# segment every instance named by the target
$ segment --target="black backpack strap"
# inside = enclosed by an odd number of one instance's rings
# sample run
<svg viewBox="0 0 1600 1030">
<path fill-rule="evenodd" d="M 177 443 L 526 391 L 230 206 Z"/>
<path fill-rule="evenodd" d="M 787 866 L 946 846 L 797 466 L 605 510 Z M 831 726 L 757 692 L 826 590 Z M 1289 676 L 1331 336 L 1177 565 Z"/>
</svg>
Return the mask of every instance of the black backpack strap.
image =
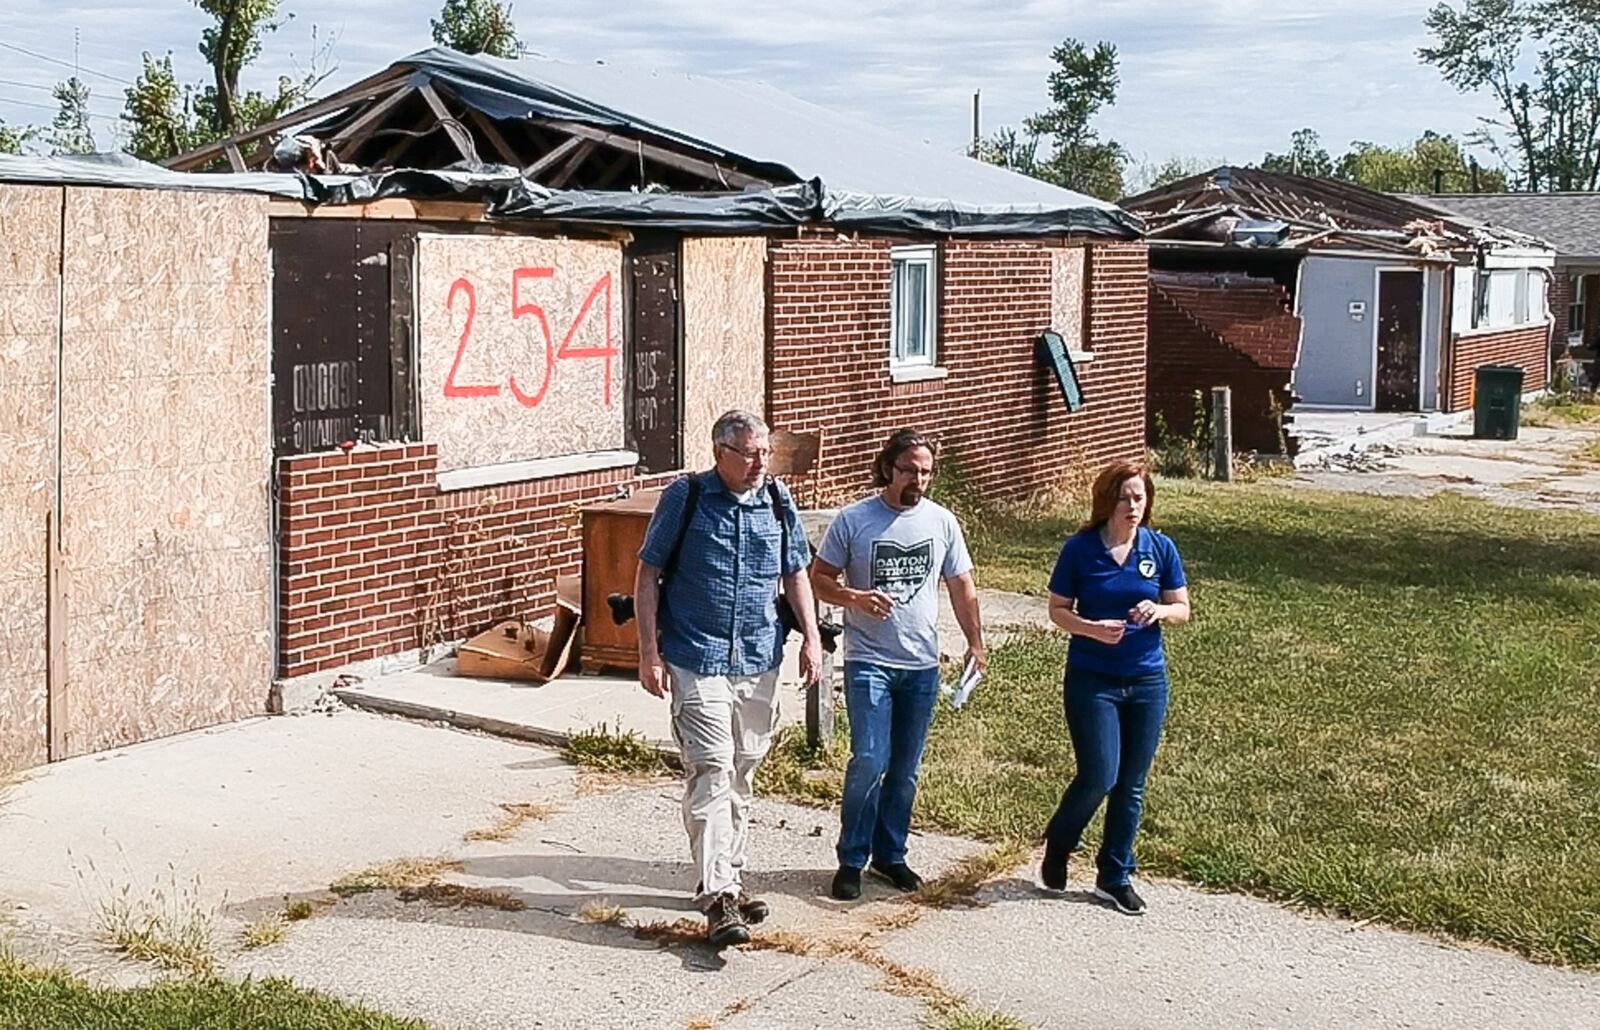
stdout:
<svg viewBox="0 0 1600 1030">
<path fill-rule="evenodd" d="M 689 527 L 696 509 L 701 484 L 699 475 L 692 473 L 684 478 L 687 480 L 687 496 L 674 543 L 662 567 L 658 581 L 665 584 L 675 572 L 680 554 L 688 533 Z"/>
<path fill-rule="evenodd" d="M 773 478 L 768 478 L 767 487 L 773 513 L 780 527 L 781 537 L 781 547 L 779 564 L 780 574 L 790 545 L 790 531 L 786 514 L 786 508 L 779 490 L 778 481 Z"/>
</svg>

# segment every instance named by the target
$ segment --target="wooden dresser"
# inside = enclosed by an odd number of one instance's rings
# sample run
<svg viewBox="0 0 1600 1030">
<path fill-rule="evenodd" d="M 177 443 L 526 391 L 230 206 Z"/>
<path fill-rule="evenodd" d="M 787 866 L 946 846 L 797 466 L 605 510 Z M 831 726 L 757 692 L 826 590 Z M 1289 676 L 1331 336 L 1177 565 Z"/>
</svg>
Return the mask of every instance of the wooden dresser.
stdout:
<svg viewBox="0 0 1600 1030">
<path fill-rule="evenodd" d="M 615 624 L 605 598 L 612 593 L 632 594 L 638 564 L 637 554 L 644 541 L 645 533 L 661 491 L 640 491 L 628 499 L 591 505 L 581 509 L 583 640 L 581 656 L 586 672 L 605 667 L 636 669 L 638 664 L 638 641 L 635 620 L 620 626 Z"/>
</svg>

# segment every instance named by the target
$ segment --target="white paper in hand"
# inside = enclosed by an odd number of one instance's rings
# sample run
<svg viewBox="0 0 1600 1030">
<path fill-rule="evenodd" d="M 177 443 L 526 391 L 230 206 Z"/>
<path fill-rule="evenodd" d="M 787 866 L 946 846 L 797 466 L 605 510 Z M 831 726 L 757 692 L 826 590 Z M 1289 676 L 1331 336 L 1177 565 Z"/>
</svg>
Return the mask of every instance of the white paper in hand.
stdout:
<svg viewBox="0 0 1600 1030">
<path fill-rule="evenodd" d="M 977 667 L 976 662 L 969 657 L 963 669 L 962 675 L 954 692 L 950 699 L 952 707 L 958 710 L 964 706 L 971 694 L 982 678 L 982 674 Z"/>
</svg>

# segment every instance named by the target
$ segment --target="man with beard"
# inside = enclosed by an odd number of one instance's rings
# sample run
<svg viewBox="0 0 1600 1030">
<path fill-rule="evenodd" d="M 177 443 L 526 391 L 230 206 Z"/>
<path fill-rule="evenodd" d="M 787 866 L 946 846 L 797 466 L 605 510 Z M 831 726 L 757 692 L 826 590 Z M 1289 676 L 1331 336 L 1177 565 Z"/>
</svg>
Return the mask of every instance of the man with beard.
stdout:
<svg viewBox="0 0 1600 1030">
<path fill-rule="evenodd" d="M 843 509 L 831 524 L 810 571 L 817 598 L 845 610 L 845 688 L 853 751 L 844 782 L 838 856 L 839 868 L 831 884 L 831 895 L 844 901 L 859 898 L 862 868 L 868 868 L 904 892 L 917 889 L 922 879 L 906 864 L 906 847 L 920 761 L 939 689 L 938 590 L 935 572 L 948 586 L 955 615 L 967 642 L 967 661 L 980 674 L 986 664 L 972 565 L 959 524 L 951 512 L 923 496 L 935 472 L 935 447 L 925 435 L 905 428 L 892 434 L 873 464 L 875 494 Z"/>
</svg>

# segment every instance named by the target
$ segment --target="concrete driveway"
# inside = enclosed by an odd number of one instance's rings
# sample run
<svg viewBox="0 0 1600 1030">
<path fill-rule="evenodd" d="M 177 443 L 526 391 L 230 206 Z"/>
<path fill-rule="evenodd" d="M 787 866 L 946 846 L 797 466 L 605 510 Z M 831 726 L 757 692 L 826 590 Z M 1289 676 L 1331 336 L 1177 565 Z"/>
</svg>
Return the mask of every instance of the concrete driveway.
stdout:
<svg viewBox="0 0 1600 1030">
<path fill-rule="evenodd" d="M 842 907 L 823 896 L 833 864 L 834 813 L 767 801 L 756 806 L 752 886 L 771 900 L 775 913 L 756 947 L 721 951 L 632 928 L 694 917 L 675 782 L 595 786 L 548 749 L 365 713 L 252 721 L 62 763 L 34 773 L 0 810 L 0 908 L 13 948 L 101 980 L 133 984 L 158 974 L 115 955 L 97 939 L 97 907 L 125 890 L 130 898 L 180 897 L 196 910 L 216 910 L 217 952 L 227 975 L 274 975 L 446 1027 L 921 1027 L 958 1001 L 1047 1027 L 1493 1026 L 1595 1028 L 1600 977 L 1532 964 L 1503 953 L 1297 913 L 1271 903 L 1161 882 L 1149 884 L 1150 915 L 1133 920 L 1096 905 L 1081 890 L 1049 897 L 1033 885 L 1031 861 L 983 889 L 971 907 L 927 909 L 873 884 L 861 903 Z M 450 895 L 406 902 L 389 890 L 335 900 L 326 887 L 341 876 L 400 857 L 457 859 L 444 882 L 485 889 L 501 908 L 449 905 Z M 316 901 L 313 917 L 290 924 L 282 942 L 244 951 L 240 930 L 284 908 L 285 898 Z M 921 835 L 911 857 L 929 874 L 985 849 L 979 842 Z M 501 840 L 463 840 L 520 802 L 555 806 Z M 622 909 L 620 926 L 583 922 L 612 904 Z"/>
</svg>

